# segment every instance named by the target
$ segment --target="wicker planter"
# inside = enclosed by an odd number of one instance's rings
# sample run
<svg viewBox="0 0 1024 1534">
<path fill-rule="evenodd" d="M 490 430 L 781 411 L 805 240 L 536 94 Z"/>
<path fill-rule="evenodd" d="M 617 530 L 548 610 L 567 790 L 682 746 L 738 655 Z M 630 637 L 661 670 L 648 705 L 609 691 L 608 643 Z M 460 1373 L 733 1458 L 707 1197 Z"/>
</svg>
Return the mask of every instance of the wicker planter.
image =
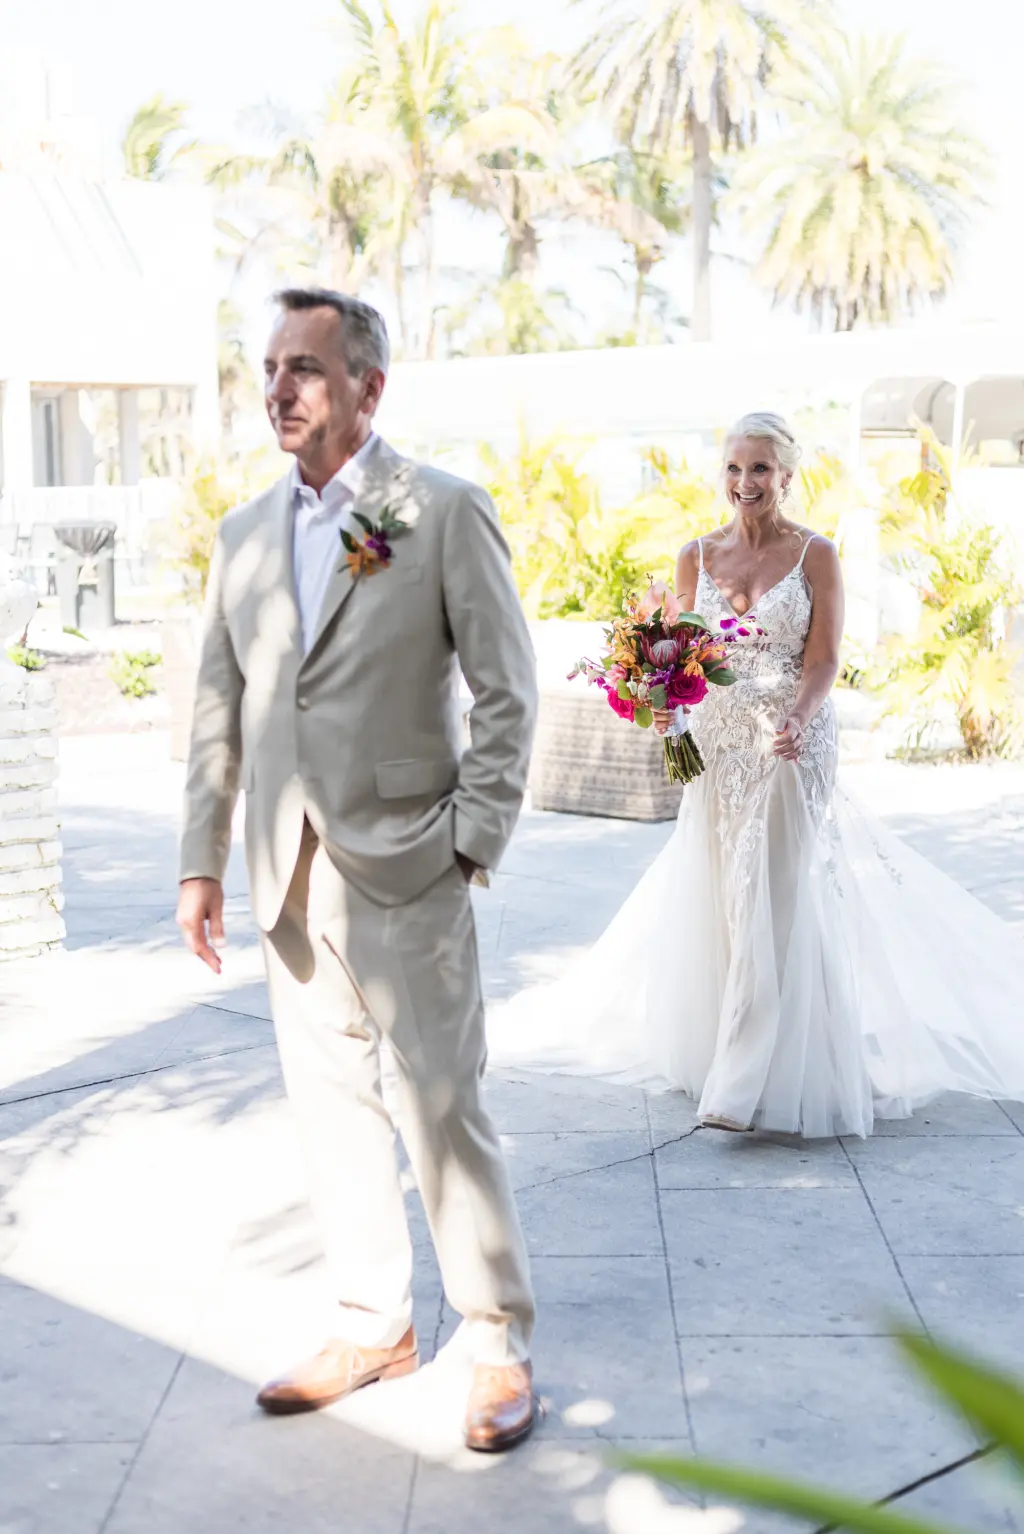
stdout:
<svg viewBox="0 0 1024 1534">
<path fill-rule="evenodd" d="M 536 809 L 645 821 L 675 819 L 683 788 L 669 783 L 663 757 L 663 742 L 653 731 L 643 731 L 622 721 L 594 691 L 577 694 L 561 691 L 542 692 L 536 739 L 530 773 L 531 800 Z"/>
</svg>

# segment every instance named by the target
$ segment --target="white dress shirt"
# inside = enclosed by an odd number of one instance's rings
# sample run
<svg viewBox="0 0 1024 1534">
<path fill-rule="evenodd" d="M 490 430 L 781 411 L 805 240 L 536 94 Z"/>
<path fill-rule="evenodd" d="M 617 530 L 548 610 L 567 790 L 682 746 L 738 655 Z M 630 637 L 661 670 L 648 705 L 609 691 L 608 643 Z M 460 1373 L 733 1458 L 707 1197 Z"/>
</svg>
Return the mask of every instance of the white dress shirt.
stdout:
<svg viewBox="0 0 1024 1534">
<path fill-rule="evenodd" d="M 352 509 L 363 484 L 367 458 L 376 440 L 372 432 L 366 442 L 324 487 L 321 495 L 303 482 L 297 461 L 292 468 L 293 505 L 293 561 L 295 592 L 300 615 L 304 653 L 310 650 L 331 574 L 344 557 L 341 535 L 342 529 L 352 531 Z"/>
</svg>

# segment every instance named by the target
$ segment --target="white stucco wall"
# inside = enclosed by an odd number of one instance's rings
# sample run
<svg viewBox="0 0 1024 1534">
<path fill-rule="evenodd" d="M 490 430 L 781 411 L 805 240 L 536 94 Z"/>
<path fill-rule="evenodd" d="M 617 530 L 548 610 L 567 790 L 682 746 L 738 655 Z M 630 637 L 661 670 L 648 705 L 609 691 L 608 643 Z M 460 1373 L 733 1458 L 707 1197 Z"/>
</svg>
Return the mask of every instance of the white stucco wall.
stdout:
<svg viewBox="0 0 1024 1534">
<path fill-rule="evenodd" d="M 196 436 L 212 443 L 217 435 L 216 283 L 212 202 L 205 190 L 125 180 L 98 183 L 62 171 L 30 174 L 0 173 L 0 382 L 5 394 L 3 433 L 5 486 L 13 488 L 27 484 L 24 435 L 25 393 L 27 386 L 177 386 L 194 390 Z"/>
</svg>

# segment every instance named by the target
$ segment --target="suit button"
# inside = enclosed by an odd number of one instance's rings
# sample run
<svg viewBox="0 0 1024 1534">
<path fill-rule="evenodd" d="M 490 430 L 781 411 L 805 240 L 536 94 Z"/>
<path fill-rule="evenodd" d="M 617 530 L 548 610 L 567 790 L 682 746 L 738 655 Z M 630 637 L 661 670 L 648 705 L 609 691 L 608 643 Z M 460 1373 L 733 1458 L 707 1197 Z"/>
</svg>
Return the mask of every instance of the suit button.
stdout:
<svg viewBox="0 0 1024 1534">
<path fill-rule="evenodd" d="M 297 699 L 297 708 L 300 710 L 305 711 L 309 709 L 310 705 L 310 701 L 307 695 L 300 695 Z"/>
</svg>

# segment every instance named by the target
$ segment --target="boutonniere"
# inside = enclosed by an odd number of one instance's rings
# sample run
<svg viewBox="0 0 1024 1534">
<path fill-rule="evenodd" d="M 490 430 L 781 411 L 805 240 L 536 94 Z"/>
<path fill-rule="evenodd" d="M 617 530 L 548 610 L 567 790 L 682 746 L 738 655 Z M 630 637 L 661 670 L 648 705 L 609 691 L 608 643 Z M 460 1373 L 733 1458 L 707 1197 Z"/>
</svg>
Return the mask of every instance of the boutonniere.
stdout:
<svg viewBox="0 0 1024 1534">
<path fill-rule="evenodd" d="M 356 511 L 352 517 L 364 533 L 361 539 L 345 529 L 340 532 L 348 567 L 353 577 L 372 575 L 389 568 L 393 556 L 392 543 L 412 531 L 410 524 L 401 516 L 397 507 L 390 502 L 381 512 L 376 524 Z"/>
</svg>

